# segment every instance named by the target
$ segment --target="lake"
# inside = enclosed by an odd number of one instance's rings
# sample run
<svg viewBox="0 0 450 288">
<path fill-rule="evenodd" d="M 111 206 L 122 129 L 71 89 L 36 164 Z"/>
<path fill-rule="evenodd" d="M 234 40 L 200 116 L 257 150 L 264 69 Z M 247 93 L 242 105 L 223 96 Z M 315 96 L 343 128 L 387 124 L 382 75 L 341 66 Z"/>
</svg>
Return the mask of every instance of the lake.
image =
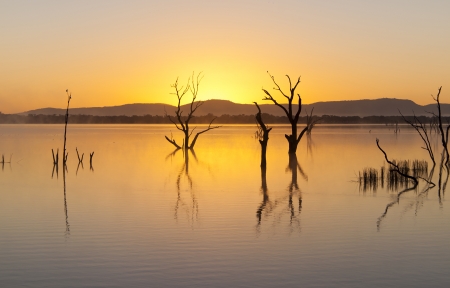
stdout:
<svg viewBox="0 0 450 288">
<path fill-rule="evenodd" d="M 0 183 L 0 287 L 426 287 L 448 287 L 450 283 L 450 215 L 444 190 L 439 198 L 438 186 L 424 191 L 427 185 L 421 180 L 418 188 L 404 193 L 396 200 L 399 191 L 380 186 L 376 189 L 362 189 L 358 182 L 358 173 L 368 166 L 379 169 L 386 161 L 374 142 L 377 137 L 390 159 L 417 159 L 430 161 L 420 138 L 414 130 L 403 126 L 397 135 L 385 125 L 317 125 L 311 135 L 301 140 L 297 153 L 297 159 L 289 158 L 285 136 L 289 127 L 274 125 L 269 139 L 265 182 L 260 169 L 260 145 L 254 136 L 256 125 L 225 126 L 201 135 L 193 152 L 174 151 L 173 146 L 163 138 L 172 134 L 181 144 L 182 135 L 171 125 L 68 125 L 67 141 L 69 154 L 66 173 L 61 165 L 54 170 L 51 149 L 62 150 L 64 125 L 0 125 L 0 151 L 10 163 L 1 164 Z M 441 150 L 438 136 L 433 134 L 433 145 L 439 162 Z M 75 148 L 84 156 L 83 165 L 78 165 Z M 432 181 L 438 185 L 439 172 L 437 167 Z M 93 164 L 89 165 L 89 153 L 94 151 Z"/>
</svg>

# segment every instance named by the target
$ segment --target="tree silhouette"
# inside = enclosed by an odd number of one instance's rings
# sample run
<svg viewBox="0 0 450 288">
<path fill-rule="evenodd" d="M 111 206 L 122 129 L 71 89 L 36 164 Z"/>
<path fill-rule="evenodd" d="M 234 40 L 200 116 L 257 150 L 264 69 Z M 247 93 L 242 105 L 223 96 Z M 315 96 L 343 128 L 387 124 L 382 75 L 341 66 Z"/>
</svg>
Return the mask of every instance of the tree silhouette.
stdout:
<svg viewBox="0 0 450 288">
<path fill-rule="evenodd" d="M 191 143 L 189 140 L 196 127 L 191 130 L 189 123 L 194 116 L 194 114 L 198 108 L 204 104 L 204 102 L 200 101 L 195 102 L 198 94 L 199 88 L 200 83 L 204 76 L 200 73 L 195 77 L 193 72 L 192 77 L 189 77 L 186 85 L 180 87 L 178 83 L 178 77 L 173 85 L 171 85 L 175 90 L 174 94 L 178 98 L 177 110 L 175 111 L 176 119 L 174 119 L 170 116 L 166 115 L 169 119 L 176 127 L 179 130 L 183 132 L 184 136 L 183 142 L 182 146 L 176 143 L 175 139 L 165 136 L 166 140 L 172 144 L 178 149 L 184 148 L 185 150 L 189 149 L 193 149 L 196 142 L 199 136 L 200 135 L 210 130 L 221 127 L 222 126 L 211 126 L 215 118 L 211 120 L 207 128 L 203 130 L 196 133 Z M 189 91 L 192 96 L 192 100 L 188 108 L 188 112 L 186 117 L 182 115 L 183 111 L 181 109 L 181 102 L 183 98 Z"/>
<path fill-rule="evenodd" d="M 261 115 L 261 110 L 257 102 L 254 102 L 258 110 L 258 112 L 255 117 L 258 125 L 258 129 L 259 129 L 261 133 L 258 133 L 258 139 L 261 145 L 261 162 L 260 166 L 263 168 L 267 167 L 266 166 L 266 156 L 267 146 L 269 138 L 269 133 L 272 129 L 267 126 L 263 121 Z"/>
<path fill-rule="evenodd" d="M 296 152 L 298 144 L 303 136 L 305 132 L 310 131 L 318 120 L 313 121 L 312 116 L 312 110 L 310 116 L 307 115 L 307 126 L 303 128 L 299 135 L 298 133 L 297 126 L 302 107 L 302 100 L 300 94 L 297 93 L 298 101 L 298 108 L 296 113 L 294 114 L 292 103 L 296 94 L 295 91 L 297 87 L 300 82 L 300 77 L 298 78 L 296 83 L 293 84 L 289 75 L 286 75 L 289 81 L 289 94 L 284 93 L 271 74 L 267 72 L 275 85 L 273 89 L 280 92 L 288 101 L 287 108 L 281 104 L 266 90 L 262 89 L 267 96 L 262 100 L 268 100 L 272 101 L 275 105 L 281 108 L 285 113 L 291 125 L 291 135 L 284 134 L 289 144 L 289 148 L 288 152 L 291 154 Z"/>
</svg>

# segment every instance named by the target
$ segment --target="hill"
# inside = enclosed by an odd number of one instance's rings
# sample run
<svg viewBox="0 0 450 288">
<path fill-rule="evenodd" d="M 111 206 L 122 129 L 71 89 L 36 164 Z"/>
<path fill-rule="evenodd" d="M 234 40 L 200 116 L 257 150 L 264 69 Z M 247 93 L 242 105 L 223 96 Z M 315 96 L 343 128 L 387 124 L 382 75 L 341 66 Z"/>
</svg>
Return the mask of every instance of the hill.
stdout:
<svg viewBox="0 0 450 288">
<path fill-rule="evenodd" d="M 384 98 L 379 99 L 369 100 L 333 101 L 304 104 L 302 108 L 302 116 L 306 111 L 310 112 L 314 107 L 314 115 L 357 116 L 363 117 L 370 116 L 398 116 L 400 111 L 405 115 L 431 115 L 426 112 L 432 112 L 437 113 L 436 103 L 423 106 L 417 104 L 410 100 Z M 166 114 L 173 115 L 176 107 L 166 104 L 153 104 L 137 103 L 117 106 L 97 107 L 75 108 L 70 108 L 70 115 L 77 115 L 112 116 L 131 116 L 135 115 L 140 116 L 146 115 L 163 116 Z M 226 115 L 252 115 L 256 113 L 256 109 L 254 104 L 240 104 L 225 100 L 207 100 L 196 112 L 197 116 L 212 114 L 217 116 Z M 61 115 L 65 114 L 65 109 L 51 108 L 41 108 L 20 113 L 19 114 L 26 115 L 30 114 L 55 115 Z M 267 113 L 276 116 L 284 116 L 284 112 L 278 107 L 265 101 L 259 101 L 263 113 Z M 444 116 L 450 116 L 450 104 L 441 104 L 441 109 Z M 188 105 L 183 105 L 182 110 L 188 109 Z M 298 105 L 294 105 L 295 112 Z"/>
</svg>

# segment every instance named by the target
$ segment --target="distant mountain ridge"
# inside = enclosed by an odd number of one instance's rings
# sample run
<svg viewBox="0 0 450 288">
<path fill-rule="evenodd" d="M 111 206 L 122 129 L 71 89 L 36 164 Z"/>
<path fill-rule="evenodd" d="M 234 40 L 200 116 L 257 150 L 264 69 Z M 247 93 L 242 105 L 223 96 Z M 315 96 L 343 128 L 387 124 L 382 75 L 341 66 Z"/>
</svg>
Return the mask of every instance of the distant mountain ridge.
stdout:
<svg viewBox="0 0 450 288">
<path fill-rule="evenodd" d="M 405 115 L 422 115 L 429 116 L 429 112 L 437 113 L 437 106 L 435 103 L 422 106 L 410 100 L 387 98 L 382 98 L 371 100 L 358 100 L 336 101 L 319 102 L 302 105 L 302 115 L 309 114 L 314 107 L 313 115 L 358 116 L 362 117 L 369 116 L 398 116 L 400 111 Z M 168 104 L 154 103 L 137 103 L 117 106 L 96 107 L 74 108 L 70 108 L 70 114 L 75 115 L 114 116 L 130 116 L 157 115 L 162 116 L 166 114 L 173 115 L 176 107 Z M 216 116 L 220 116 L 225 114 L 232 115 L 249 115 L 256 114 L 257 110 L 254 104 L 240 104 L 225 100 L 206 100 L 203 105 L 198 108 L 195 115 L 203 115 L 212 114 Z M 24 115 L 33 114 L 52 115 L 65 114 L 65 109 L 53 108 L 42 108 L 18 113 Z M 259 101 L 262 112 L 278 116 L 285 116 L 284 112 L 278 107 L 267 101 Z M 443 116 L 450 116 L 450 104 L 441 104 L 441 109 Z M 187 111 L 189 104 L 181 106 L 183 111 Z M 294 105 L 294 111 L 297 111 L 297 105 Z"/>
</svg>

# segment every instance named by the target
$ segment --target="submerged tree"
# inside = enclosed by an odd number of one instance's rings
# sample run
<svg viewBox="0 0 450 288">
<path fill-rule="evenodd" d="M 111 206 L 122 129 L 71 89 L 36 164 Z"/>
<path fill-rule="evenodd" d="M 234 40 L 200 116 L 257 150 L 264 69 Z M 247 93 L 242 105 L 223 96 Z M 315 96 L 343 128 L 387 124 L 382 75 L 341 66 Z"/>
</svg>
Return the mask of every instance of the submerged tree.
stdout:
<svg viewBox="0 0 450 288">
<path fill-rule="evenodd" d="M 266 156 L 267 146 L 269 138 L 269 132 L 273 129 L 271 128 L 270 128 L 263 122 L 261 114 L 261 110 L 257 102 L 254 102 L 258 110 L 258 112 L 255 117 L 258 125 L 258 129 L 259 129 L 261 133 L 258 133 L 258 139 L 261 145 L 261 165 L 260 163 L 261 168 L 265 168 L 266 166 Z"/>
<path fill-rule="evenodd" d="M 67 107 L 65 117 L 65 125 L 64 136 L 63 155 L 63 165 L 66 165 L 68 155 L 68 151 L 66 154 L 66 142 L 67 128 L 69 116 L 69 107 L 71 98 L 71 94 L 67 88 L 66 91 L 68 98 Z"/>
<path fill-rule="evenodd" d="M 438 110 L 438 115 L 434 114 L 433 114 L 438 120 L 438 128 L 441 135 L 441 140 L 444 151 L 445 161 L 445 165 L 449 165 L 450 155 L 448 149 L 448 137 L 450 126 L 449 124 L 446 128 L 446 132 L 445 133 L 443 128 L 442 121 L 442 116 L 440 102 L 439 97 L 441 92 L 442 86 L 438 89 L 437 97 L 431 97 L 436 101 Z"/>
<path fill-rule="evenodd" d="M 175 139 L 165 136 L 166 140 L 172 144 L 178 149 L 184 148 L 185 149 L 193 149 L 196 142 L 198 138 L 201 134 L 213 129 L 221 127 L 222 126 L 211 126 L 215 118 L 212 119 L 207 128 L 203 130 L 196 133 L 192 142 L 188 141 L 196 128 L 195 126 L 192 131 L 188 124 L 194 116 L 194 114 L 198 108 L 204 104 L 204 102 L 200 101 L 195 102 L 198 94 L 199 88 L 200 83 L 204 76 L 200 72 L 195 78 L 194 72 L 190 78 L 189 76 L 186 86 L 179 86 L 178 82 L 178 78 L 172 86 L 175 90 L 175 92 L 170 94 L 176 95 L 178 100 L 177 109 L 175 112 L 176 116 L 176 119 L 173 119 L 170 115 L 166 115 L 169 119 L 176 127 L 179 130 L 183 132 L 184 136 L 183 142 L 182 146 L 176 143 Z M 188 111 L 186 116 L 182 116 L 181 102 L 183 98 L 189 91 L 192 97 L 191 103 L 187 107 Z"/>
<path fill-rule="evenodd" d="M 272 101 L 275 105 L 281 108 L 285 113 L 291 125 L 291 135 L 285 135 L 286 138 L 289 144 L 289 148 L 288 152 L 291 154 L 296 152 L 298 144 L 305 133 L 308 131 L 310 132 L 317 120 L 315 121 L 312 120 L 312 111 L 311 115 L 307 115 L 307 126 L 303 128 L 299 135 L 298 133 L 297 126 L 302 107 L 302 100 L 300 94 L 297 93 L 298 103 L 298 108 L 294 115 L 293 106 L 293 102 L 295 95 L 295 91 L 297 87 L 300 82 L 300 77 L 298 78 L 296 83 L 293 84 L 289 75 L 286 75 L 289 81 L 289 93 L 283 92 L 279 85 L 275 80 L 273 76 L 268 72 L 269 75 L 276 87 L 272 88 L 275 90 L 280 92 L 288 101 L 287 109 L 284 105 L 277 102 L 277 101 L 266 89 L 262 89 L 267 96 L 262 100 L 268 100 Z"/>
</svg>

